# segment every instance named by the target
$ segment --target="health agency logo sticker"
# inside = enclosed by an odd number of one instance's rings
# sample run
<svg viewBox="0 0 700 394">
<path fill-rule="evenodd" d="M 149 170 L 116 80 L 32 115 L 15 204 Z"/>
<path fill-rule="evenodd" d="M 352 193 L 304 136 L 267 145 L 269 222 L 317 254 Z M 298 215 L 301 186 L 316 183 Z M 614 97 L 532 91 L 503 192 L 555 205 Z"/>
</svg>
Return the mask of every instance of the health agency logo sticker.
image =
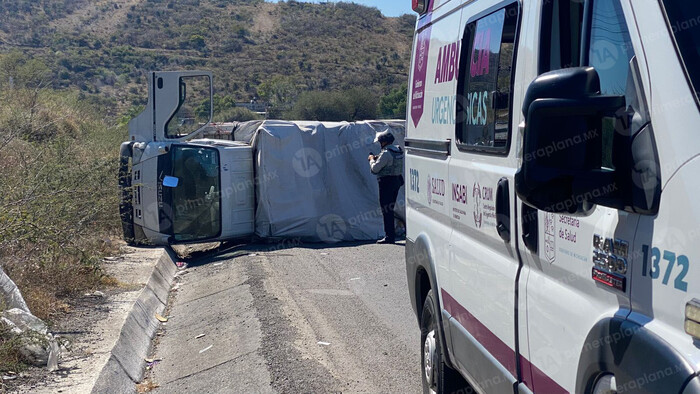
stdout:
<svg viewBox="0 0 700 394">
<path fill-rule="evenodd" d="M 474 211 L 473 213 L 475 225 L 477 228 L 481 228 L 483 221 L 482 207 L 481 206 L 482 201 L 481 188 L 478 182 L 474 182 L 473 191 Z"/>
<path fill-rule="evenodd" d="M 556 225 L 554 213 L 545 213 L 544 223 L 545 229 L 544 233 L 544 237 L 545 257 L 549 263 L 553 263 L 556 258 Z"/>
<path fill-rule="evenodd" d="M 411 117 L 415 128 L 417 126 L 424 112 L 425 96 L 425 85 L 427 81 L 427 72 L 431 33 L 432 25 L 418 34 L 417 43 L 417 48 L 415 56 L 413 78 L 411 90 Z"/>
<path fill-rule="evenodd" d="M 423 37 L 420 41 L 420 43 L 418 57 L 417 62 L 418 60 L 417 68 L 418 72 L 422 72 L 424 67 L 427 60 L 427 51 L 429 47 L 429 40 L 424 39 L 427 37 Z"/>
<path fill-rule="evenodd" d="M 431 205 L 432 203 L 432 178 L 430 174 L 428 174 L 427 179 L 427 189 L 426 187 L 427 193 L 427 199 L 428 205 Z"/>
</svg>

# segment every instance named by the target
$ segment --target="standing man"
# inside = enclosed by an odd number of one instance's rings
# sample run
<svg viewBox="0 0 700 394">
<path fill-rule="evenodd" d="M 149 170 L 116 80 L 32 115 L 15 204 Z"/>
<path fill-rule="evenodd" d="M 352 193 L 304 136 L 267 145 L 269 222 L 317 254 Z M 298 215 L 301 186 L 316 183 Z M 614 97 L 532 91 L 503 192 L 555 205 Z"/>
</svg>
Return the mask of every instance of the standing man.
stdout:
<svg viewBox="0 0 700 394">
<path fill-rule="evenodd" d="M 377 156 L 370 154 L 368 158 L 370 166 L 371 172 L 377 176 L 379 188 L 379 197 L 383 218 L 385 237 L 376 242 L 382 244 L 392 244 L 396 242 L 394 223 L 394 208 L 399 189 L 404 184 L 403 171 L 404 153 L 400 146 L 392 145 L 395 139 L 393 135 L 387 130 L 377 134 L 375 141 L 380 143 L 381 147 L 381 153 Z"/>
</svg>

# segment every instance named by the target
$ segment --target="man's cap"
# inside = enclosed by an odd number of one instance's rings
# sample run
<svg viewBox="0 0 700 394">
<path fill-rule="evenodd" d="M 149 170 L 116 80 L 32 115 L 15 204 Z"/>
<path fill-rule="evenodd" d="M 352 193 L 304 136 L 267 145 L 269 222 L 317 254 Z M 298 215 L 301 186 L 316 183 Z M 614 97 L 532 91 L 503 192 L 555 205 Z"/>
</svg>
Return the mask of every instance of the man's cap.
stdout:
<svg viewBox="0 0 700 394">
<path fill-rule="evenodd" d="M 375 138 L 375 142 L 392 144 L 393 143 L 395 139 L 393 135 L 388 129 L 377 134 Z"/>
</svg>

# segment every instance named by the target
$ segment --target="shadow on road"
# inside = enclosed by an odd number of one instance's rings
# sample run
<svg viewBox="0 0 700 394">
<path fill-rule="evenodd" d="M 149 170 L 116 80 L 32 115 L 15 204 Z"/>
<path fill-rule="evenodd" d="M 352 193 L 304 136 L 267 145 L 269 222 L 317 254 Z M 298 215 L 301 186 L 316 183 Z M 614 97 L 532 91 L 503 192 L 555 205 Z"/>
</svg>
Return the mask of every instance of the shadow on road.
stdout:
<svg viewBox="0 0 700 394">
<path fill-rule="evenodd" d="M 322 250 L 363 246 L 376 245 L 376 241 L 360 241 L 329 243 L 318 242 L 316 243 L 304 242 L 298 239 L 293 238 L 289 239 L 282 239 L 254 240 L 250 243 L 230 242 L 221 243 L 219 247 L 204 251 L 194 252 L 188 257 L 182 260 L 187 262 L 188 267 L 196 267 L 227 260 L 246 255 L 261 253 L 274 253 L 278 255 L 285 250 L 300 248 L 316 250 Z M 405 242 L 399 241 L 394 245 L 403 247 Z"/>
</svg>

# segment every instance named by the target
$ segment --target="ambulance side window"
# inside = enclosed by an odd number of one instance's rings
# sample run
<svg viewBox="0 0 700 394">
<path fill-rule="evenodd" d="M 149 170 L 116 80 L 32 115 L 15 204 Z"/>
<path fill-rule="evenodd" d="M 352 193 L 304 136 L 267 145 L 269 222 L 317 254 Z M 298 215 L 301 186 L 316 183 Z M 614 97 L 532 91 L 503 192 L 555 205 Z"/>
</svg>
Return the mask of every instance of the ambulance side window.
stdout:
<svg viewBox="0 0 700 394">
<path fill-rule="evenodd" d="M 601 88 L 601 95 L 624 95 L 626 91 L 626 85 L 629 69 L 629 62 L 634 55 L 629 33 L 619 1 L 615 0 L 599 0 L 593 2 L 591 27 L 588 56 L 588 64 L 596 69 L 600 78 Z"/>
<path fill-rule="evenodd" d="M 462 58 L 458 87 L 456 141 L 460 150 L 473 150 L 500 153 L 507 153 L 510 127 L 511 87 L 517 23 L 519 10 L 516 3 L 482 17 L 467 24 L 462 42 Z"/>
<path fill-rule="evenodd" d="M 553 0 L 544 2 L 542 11 L 539 68 L 539 73 L 570 67 L 576 67 L 580 65 L 582 26 L 583 28 L 584 1 L 578 0 Z"/>
<path fill-rule="evenodd" d="M 618 0 L 594 0 L 591 10 L 591 18 L 590 37 L 587 56 L 588 60 L 587 65 L 593 66 L 596 70 L 600 79 L 601 95 L 611 95 L 624 96 L 627 91 L 629 68 L 629 63 L 634 54 L 629 33 L 621 6 Z M 613 143 L 617 119 L 612 116 L 605 116 L 603 120 L 601 133 L 602 141 L 602 166 L 611 169 L 615 168 L 613 157 Z"/>
<path fill-rule="evenodd" d="M 634 55 L 628 29 L 619 0 L 554 0 L 544 2 L 542 10 L 539 63 L 538 69 L 540 73 L 568 67 L 593 66 L 599 75 L 602 95 L 625 95 L 630 61 Z M 601 134 L 598 138 L 601 142 L 600 158 L 603 167 L 614 169 L 613 144 L 616 120 L 611 116 L 604 118 Z M 590 11 L 590 23 L 584 33 L 586 9 Z"/>
<path fill-rule="evenodd" d="M 601 81 L 601 93 L 605 95 L 624 95 L 629 62 L 634 55 L 628 30 L 619 0 L 553 0 L 544 2 L 542 10 L 539 63 L 539 73 L 565 68 L 589 65 L 595 67 Z M 583 32 L 584 18 L 584 5 L 590 8 L 591 15 L 588 39 L 584 42 L 586 36 Z M 582 46 L 585 52 L 581 60 Z"/>
</svg>

